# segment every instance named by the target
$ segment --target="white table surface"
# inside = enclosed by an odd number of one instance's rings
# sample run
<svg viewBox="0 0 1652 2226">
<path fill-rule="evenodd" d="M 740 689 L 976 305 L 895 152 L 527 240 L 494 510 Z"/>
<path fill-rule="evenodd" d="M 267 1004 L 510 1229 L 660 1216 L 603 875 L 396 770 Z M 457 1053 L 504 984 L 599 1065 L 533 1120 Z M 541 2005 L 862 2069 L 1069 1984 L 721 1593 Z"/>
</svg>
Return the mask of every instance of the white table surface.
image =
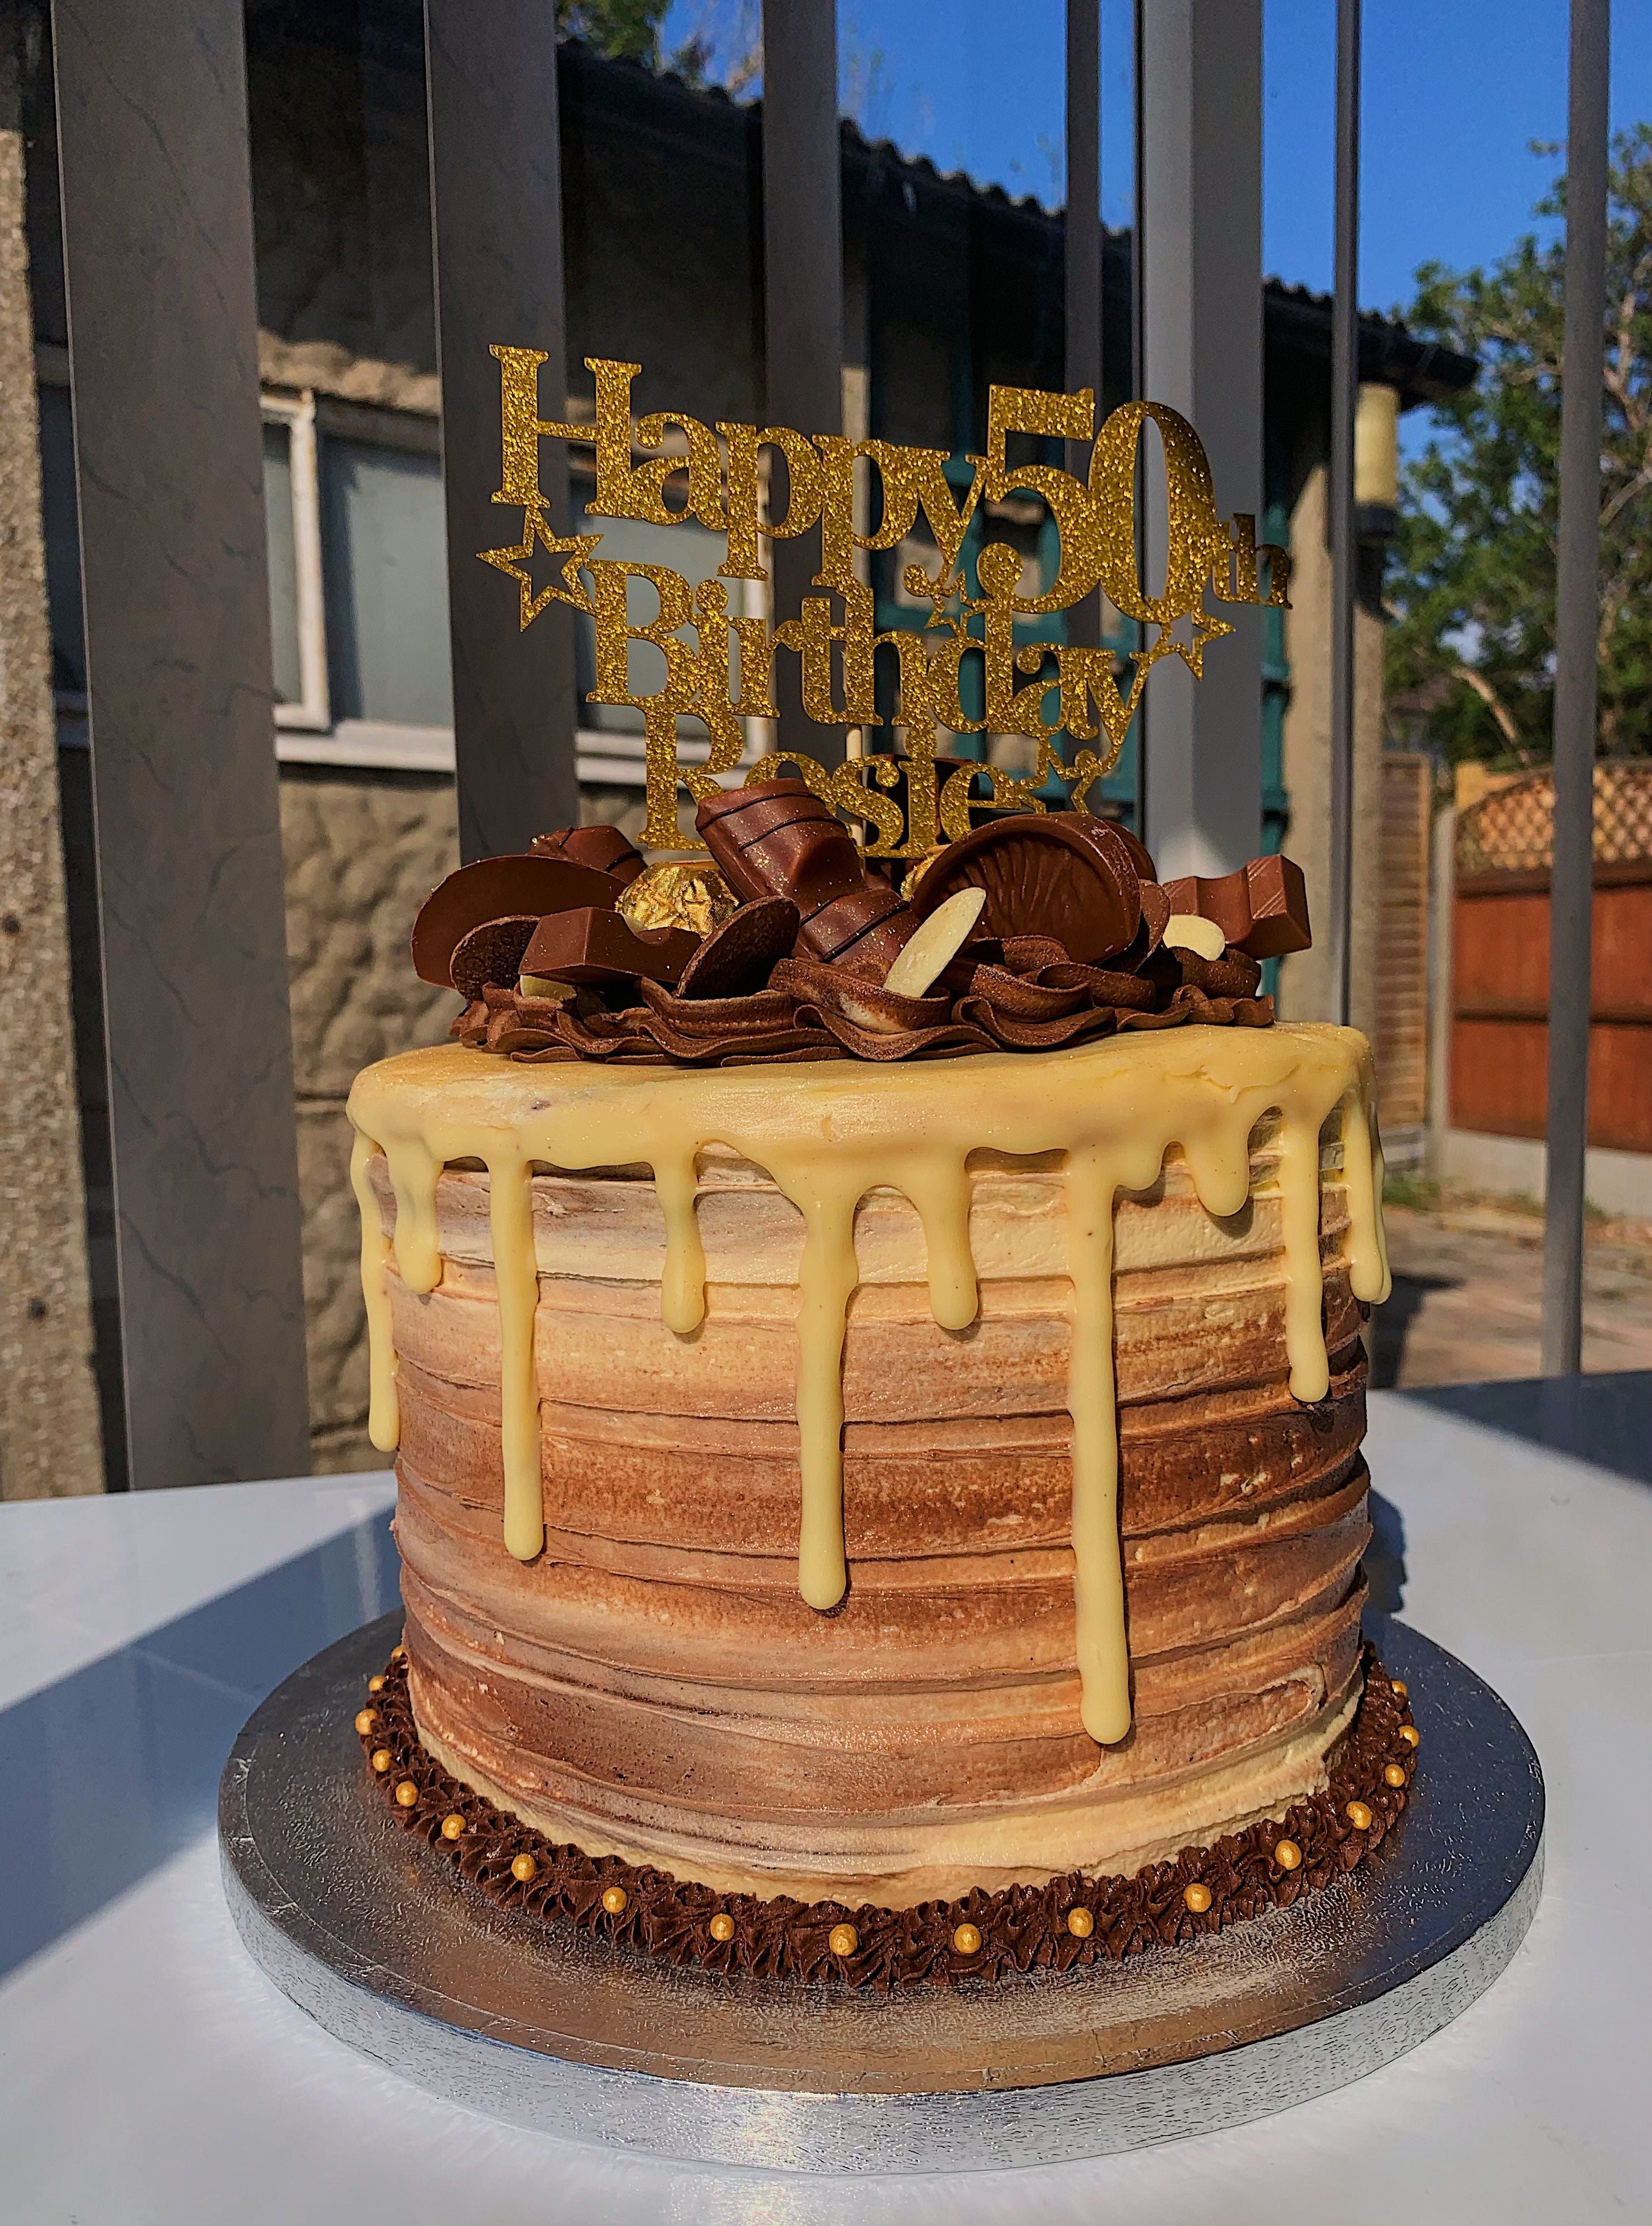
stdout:
<svg viewBox="0 0 1652 2226">
<path fill-rule="evenodd" d="M 1239 2129 L 1087 2164 L 918 2179 L 816 2180 L 634 2160 L 506 2128 L 426 2097 L 323 2033 L 267 1982 L 241 1950 L 220 1897 L 212 1816 L 220 1760 L 255 1701 L 309 1653 L 394 1602 L 386 1478 L 321 1479 L 0 1508 L 0 2212 L 6 2226 L 461 2226 L 473 2220 L 609 2226 L 866 2221 L 1279 2226 L 1283 2220 L 1510 2225 L 1652 2218 L 1646 2130 L 1652 1994 L 1652 1490 L 1647 1483 L 1393 1394 L 1374 1398 L 1369 1450 L 1376 1482 L 1404 1518 L 1404 1616 L 1486 1676 L 1519 1714 L 1541 1755 L 1549 1791 L 1547 1886 L 1528 1942 L 1490 1994 L 1410 2056 L 1350 2089 Z"/>
</svg>

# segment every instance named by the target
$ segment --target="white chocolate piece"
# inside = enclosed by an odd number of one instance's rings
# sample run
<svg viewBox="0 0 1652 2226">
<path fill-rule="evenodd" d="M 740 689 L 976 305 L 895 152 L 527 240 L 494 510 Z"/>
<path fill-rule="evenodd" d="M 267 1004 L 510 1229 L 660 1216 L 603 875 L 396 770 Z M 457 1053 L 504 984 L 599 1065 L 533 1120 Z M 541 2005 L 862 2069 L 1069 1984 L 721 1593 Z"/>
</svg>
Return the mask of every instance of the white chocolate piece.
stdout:
<svg viewBox="0 0 1652 2226">
<path fill-rule="evenodd" d="M 1216 923 L 1197 914 L 1175 913 L 1170 917 L 1161 939 L 1164 947 L 1187 950 L 1207 960 L 1214 961 L 1222 958 L 1226 946 L 1223 932 Z"/>
<path fill-rule="evenodd" d="M 518 994 L 525 998 L 542 999 L 561 999 L 569 997 L 574 994 L 570 985 L 556 979 L 524 974 L 518 978 Z"/>
<path fill-rule="evenodd" d="M 984 888 L 963 888 L 942 903 L 923 923 L 892 963 L 883 986 L 893 994 L 916 998 L 924 995 L 960 950 L 978 921 L 987 897 Z"/>
<path fill-rule="evenodd" d="M 1388 1288 L 1380 1214 L 1382 1170 L 1369 1046 L 1355 1031 L 1318 1026 L 1245 1029 L 1193 1026 L 1039 1054 L 990 1053 L 937 1064 L 822 1063 L 708 1069 L 517 1064 L 454 1046 L 402 1054 L 360 1074 L 350 1098 L 370 1340 L 372 1443 L 388 1452 L 399 1434 L 388 1275 L 425 1293 L 442 1280 L 435 1194 L 444 1165 L 479 1160 L 489 1171 L 491 1244 L 499 1308 L 505 1547 L 532 1560 L 544 1538 L 537 1384 L 532 1349 L 540 1275 L 534 1245 L 531 1179 L 535 1170 L 651 1167 L 667 1235 L 660 1311 L 669 1331 L 691 1336 L 705 1315 L 706 1266 L 696 1219 L 697 1152 L 714 1139 L 763 1169 L 802 1214 L 797 1403 L 800 1491 L 799 1592 L 812 1607 L 834 1607 L 848 1583 L 842 1522 L 843 1341 L 848 1309 L 859 1285 L 855 1217 L 867 1194 L 887 1187 L 911 1199 L 924 1226 L 932 1315 L 944 1330 L 966 1330 L 977 1313 L 969 1154 L 1064 1155 L 1072 1333 L 1066 1404 L 1073 1422 L 1072 1538 L 1083 1723 L 1098 1744 L 1124 1738 L 1132 1714 L 1117 1511 L 1118 1442 L 1113 1377 L 1112 1215 L 1117 1192 L 1150 1188 L 1169 1148 L 1179 1145 L 1200 1200 L 1217 1217 L 1238 1213 L 1250 1192 L 1249 1135 L 1264 1115 L 1277 1112 L 1290 1389 L 1305 1403 L 1327 1396 L 1319 1231 L 1320 1129 L 1338 1115 L 1350 1217 L 1346 1249 L 1353 1295 L 1375 1303 Z M 368 1167 L 382 1150 L 396 1206 L 393 1239 L 384 1236 Z"/>
</svg>

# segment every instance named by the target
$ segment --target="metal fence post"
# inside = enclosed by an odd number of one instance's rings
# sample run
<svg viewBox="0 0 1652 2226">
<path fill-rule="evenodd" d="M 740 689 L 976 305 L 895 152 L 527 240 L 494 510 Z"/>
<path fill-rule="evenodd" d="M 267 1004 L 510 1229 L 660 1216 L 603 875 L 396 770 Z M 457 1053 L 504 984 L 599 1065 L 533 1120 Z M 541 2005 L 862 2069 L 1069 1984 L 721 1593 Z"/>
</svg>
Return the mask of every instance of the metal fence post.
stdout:
<svg viewBox="0 0 1652 2226">
<path fill-rule="evenodd" d="M 514 544 L 521 514 L 491 503 L 500 480 L 500 374 L 491 344 L 543 350 L 539 403 L 545 419 L 564 419 L 568 396 L 556 11 L 540 0 L 425 0 L 433 246 L 436 300 L 460 847 L 464 860 L 525 849 L 535 833 L 578 821 L 573 633 L 566 611 L 553 609 L 523 633 L 518 599 L 498 572 L 477 562 L 477 551 Z M 569 480 L 562 442 L 541 443 L 540 480 L 556 534 L 569 531 Z M 540 584 L 555 578 L 557 560 L 536 549 L 524 559 Z"/>
<path fill-rule="evenodd" d="M 1197 426 L 1209 455 L 1222 512 L 1262 512 L 1261 0 L 1137 0 L 1141 393 L 1173 406 Z M 1223 606 L 1236 631 L 1210 649 L 1199 683 L 1179 658 L 1161 660 L 1148 690 L 1144 776 L 1147 836 L 1164 876 L 1226 872 L 1261 846 L 1262 621 L 1259 609 Z M 1155 456 L 1146 461 L 1146 576 L 1162 580 L 1167 531 L 1163 474 Z"/>
<path fill-rule="evenodd" d="M 300 1221 L 266 569 L 245 55 L 240 0 L 56 0 L 54 18 L 71 381 L 74 421 L 130 1481 L 139 1488 L 261 1477 L 308 1469 Z"/>
<path fill-rule="evenodd" d="M 1102 392 L 1102 232 L 1100 192 L 1100 0 L 1067 0 L 1065 68 L 1066 206 L 1064 217 L 1065 386 L 1070 392 L 1090 385 L 1095 391 L 1098 429 L 1105 407 Z M 1067 637 L 1071 641 L 1095 646 L 1101 640 L 1100 590 L 1094 590 L 1066 614 Z M 1066 467 L 1082 480 L 1089 474 L 1090 443 L 1069 442 Z"/>
<path fill-rule="evenodd" d="M 842 432 L 843 332 L 840 132 L 838 121 L 836 0 L 763 0 L 762 179 L 766 422 L 810 434 Z M 803 714 L 798 659 L 782 655 L 774 667 L 779 747 L 802 750 L 821 759 L 842 758 L 846 739 L 812 724 Z M 770 544 L 775 618 L 795 617 L 818 569 L 818 532 Z"/>
<path fill-rule="evenodd" d="M 1358 264 L 1362 0 L 1337 0 L 1337 32 L 1334 280 L 1329 499 L 1332 569 L 1331 709 L 1330 746 L 1330 914 L 1326 927 L 1332 1018 L 1345 1026 L 1350 1020 L 1356 694 L 1356 613 L 1357 547 L 1356 537 L 1355 442 L 1358 398 Z"/>
<path fill-rule="evenodd" d="M 1566 227 L 1553 743 L 1554 783 L 1547 1041 L 1547 1162 L 1541 1364 L 1545 1376 L 1575 1373 L 1581 1365 L 1585 1193 L 1592 957 L 1593 774 L 1596 748 L 1600 453 L 1603 414 L 1602 363 L 1609 146 L 1610 0 L 1572 0 L 1566 193 Z"/>
</svg>

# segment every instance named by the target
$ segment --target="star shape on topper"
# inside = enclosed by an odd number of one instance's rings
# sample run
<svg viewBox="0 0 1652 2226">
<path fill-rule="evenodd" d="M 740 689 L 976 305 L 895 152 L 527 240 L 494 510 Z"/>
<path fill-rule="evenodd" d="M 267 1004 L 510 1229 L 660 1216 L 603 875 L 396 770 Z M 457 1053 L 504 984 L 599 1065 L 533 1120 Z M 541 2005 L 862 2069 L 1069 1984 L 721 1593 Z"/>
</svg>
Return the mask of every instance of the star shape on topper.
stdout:
<svg viewBox="0 0 1652 2226">
<path fill-rule="evenodd" d="M 1148 649 L 1130 653 L 1137 669 L 1138 683 L 1145 679 L 1151 668 L 1165 656 L 1173 654 L 1182 658 L 1195 678 L 1202 678 L 1203 651 L 1210 641 L 1234 632 L 1233 626 L 1213 616 L 1200 607 L 1187 614 L 1192 622 L 1192 641 L 1179 640 L 1172 631 L 1174 622 L 1161 626 L 1156 637 Z"/>
<path fill-rule="evenodd" d="M 968 619 L 986 609 L 986 603 L 969 597 L 965 573 L 961 566 L 950 576 L 930 576 L 919 564 L 907 566 L 903 580 L 908 594 L 923 598 L 931 604 L 931 614 L 924 622 L 924 632 L 940 626 L 949 627 L 957 640 L 974 639 L 968 633 Z M 951 609 L 945 607 L 950 603 L 956 607 Z"/>
<path fill-rule="evenodd" d="M 524 538 L 520 544 L 478 552 L 479 558 L 518 581 L 520 595 L 520 626 L 524 631 L 552 600 L 563 602 L 588 615 L 594 615 L 592 598 L 579 579 L 579 573 L 600 543 L 600 534 L 582 534 L 560 537 L 550 533 L 547 511 L 542 506 L 525 506 Z M 548 556 L 562 557 L 560 586 L 555 579 L 537 592 L 529 566 L 537 544 Z"/>
</svg>

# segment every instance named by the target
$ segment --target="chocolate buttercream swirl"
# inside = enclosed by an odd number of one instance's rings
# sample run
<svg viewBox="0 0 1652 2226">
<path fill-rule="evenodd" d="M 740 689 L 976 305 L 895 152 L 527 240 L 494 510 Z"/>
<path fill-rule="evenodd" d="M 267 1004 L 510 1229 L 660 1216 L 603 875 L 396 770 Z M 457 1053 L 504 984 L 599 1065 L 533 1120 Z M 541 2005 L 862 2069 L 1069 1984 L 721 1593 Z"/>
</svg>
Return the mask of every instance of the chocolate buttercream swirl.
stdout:
<svg viewBox="0 0 1652 2226">
<path fill-rule="evenodd" d="M 658 1870 L 556 1844 L 448 1775 L 422 1747 L 410 1706 L 406 1658 L 390 1662 L 361 1741 L 365 1754 L 387 1752 L 388 1765 L 373 1774 L 395 1821 L 451 1863 L 460 1877 L 494 1903 L 606 1934 L 625 1949 L 713 1972 L 881 1990 L 1096 1966 L 1217 1932 L 1333 1883 L 1380 1844 L 1404 1815 L 1416 1759 L 1410 1710 L 1368 1644 L 1361 1705 L 1330 1767 L 1327 1789 L 1207 1848 L 1190 1848 L 1128 1878 L 1070 1873 L 1045 1882 L 898 1910 L 719 1892 Z M 832 1933 L 848 1924 L 856 1937 L 849 1954 L 834 1951 Z M 980 1948 L 963 1953 L 956 1936 L 966 1924 L 980 1933 Z M 1190 1909 L 1188 1887 L 1203 1887 L 1209 1906 Z M 1074 1931 L 1070 1917 L 1086 1911 L 1090 1928 Z M 410 1783 L 416 1797 L 403 1806 L 398 1790 Z M 453 1837 L 442 1828 L 450 1817 L 463 1828 Z M 1350 1805 L 1369 1816 L 1363 1825 L 1349 1816 Z M 525 1879 L 512 1866 L 529 1856 Z M 604 1904 L 618 1887 L 619 1909 Z"/>
<path fill-rule="evenodd" d="M 995 955 L 970 964 L 968 949 L 949 974 L 962 983 L 919 998 L 900 997 L 845 969 L 795 955 L 774 966 L 766 987 L 737 997 L 686 998 L 645 979 L 638 984 L 639 1003 L 619 1006 L 587 989 L 563 999 L 531 998 L 510 987 L 486 984 L 453 1027 L 460 1041 L 524 1062 L 584 1060 L 715 1065 L 850 1057 L 880 1063 L 988 1052 L 1057 1049 L 1114 1033 L 1198 1024 L 1267 1027 L 1274 1021 L 1273 1000 L 1258 994 L 1261 970 L 1255 960 L 1236 951 L 1209 961 L 1187 950 L 1154 950 L 1130 971 L 1082 964 L 1051 938 L 1029 936 L 985 947 Z"/>
</svg>

